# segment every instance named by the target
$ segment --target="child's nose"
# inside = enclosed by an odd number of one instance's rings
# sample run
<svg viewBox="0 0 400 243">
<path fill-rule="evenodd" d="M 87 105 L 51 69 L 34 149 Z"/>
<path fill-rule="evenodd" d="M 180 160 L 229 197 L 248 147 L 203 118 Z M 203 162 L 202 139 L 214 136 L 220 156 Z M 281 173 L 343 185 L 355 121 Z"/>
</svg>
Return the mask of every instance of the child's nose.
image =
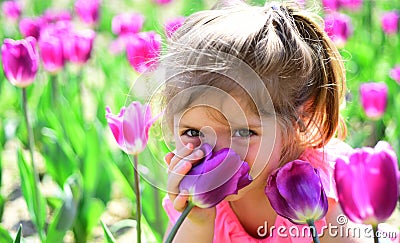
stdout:
<svg viewBox="0 0 400 243">
<path fill-rule="evenodd" d="M 231 141 L 230 134 L 227 134 L 220 132 L 217 133 L 212 127 L 206 126 L 208 127 L 204 127 L 200 130 L 203 135 L 201 138 L 201 144 L 205 143 L 210 144 L 213 148 L 213 152 L 219 151 L 220 150 L 224 148 L 229 148 L 231 145 Z"/>
</svg>

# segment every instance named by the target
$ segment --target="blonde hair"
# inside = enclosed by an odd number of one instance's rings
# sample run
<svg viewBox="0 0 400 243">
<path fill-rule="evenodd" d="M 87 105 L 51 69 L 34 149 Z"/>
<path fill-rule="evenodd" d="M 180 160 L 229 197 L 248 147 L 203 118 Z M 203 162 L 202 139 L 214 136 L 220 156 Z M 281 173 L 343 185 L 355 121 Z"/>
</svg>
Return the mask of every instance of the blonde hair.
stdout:
<svg viewBox="0 0 400 243">
<path fill-rule="evenodd" d="M 276 116 L 285 140 L 281 163 L 296 159 L 305 147 L 319 148 L 324 146 L 338 131 L 340 123 L 339 109 L 345 89 L 345 72 L 340 54 L 323 29 L 323 20 L 316 14 L 306 11 L 291 3 L 268 3 L 262 7 L 249 5 L 241 1 L 220 1 L 213 9 L 195 13 L 188 17 L 182 27 L 173 34 L 169 44 L 169 54 L 175 54 L 173 66 L 187 67 L 191 65 L 202 65 L 205 58 L 198 54 L 205 52 L 226 53 L 240 59 L 248 65 L 258 74 L 269 93 L 274 107 Z M 239 89 L 225 78 L 213 72 L 205 72 L 188 70 L 167 81 L 164 93 L 164 104 L 168 104 L 179 92 L 190 87 L 202 85 L 215 86 L 228 92 Z M 172 114 L 186 105 L 190 105 L 190 96 L 185 103 L 167 110 Z M 191 55 L 187 55 L 187 50 L 191 51 Z M 175 72 L 173 67 L 169 72 Z M 197 94 L 191 94 L 192 98 Z"/>
</svg>

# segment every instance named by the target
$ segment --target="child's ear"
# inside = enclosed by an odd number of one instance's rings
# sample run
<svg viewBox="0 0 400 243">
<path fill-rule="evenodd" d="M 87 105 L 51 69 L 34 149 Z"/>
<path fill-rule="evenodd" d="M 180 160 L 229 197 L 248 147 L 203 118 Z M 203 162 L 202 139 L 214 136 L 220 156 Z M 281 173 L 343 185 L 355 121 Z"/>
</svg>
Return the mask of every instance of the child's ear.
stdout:
<svg viewBox="0 0 400 243">
<path fill-rule="evenodd" d="M 210 9 L 214 10 L 218 10 L 222 9 L 229 8 L 237 6 L 246 6 L 246 4 L 244 0 L 220 0 Z"/>
</svg>

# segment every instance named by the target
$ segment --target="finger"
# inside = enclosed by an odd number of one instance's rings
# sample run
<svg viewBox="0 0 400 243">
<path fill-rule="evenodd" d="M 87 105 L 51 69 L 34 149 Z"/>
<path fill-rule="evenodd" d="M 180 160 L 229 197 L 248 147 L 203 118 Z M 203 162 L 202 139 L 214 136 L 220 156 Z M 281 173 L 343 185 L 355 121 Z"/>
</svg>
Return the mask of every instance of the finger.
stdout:
<svg viewBox="0 0 400 243">
<path fill-rule="evenodd" d="M 181 212 L 182 211 L 186 208 L 187 204 L 187 201 L 189 197 L 187 192 L 181 192 L 175 199 L 173 205 L 176 210 Z"/>
<path fill-rule="evenodd" d="M 170 193 L 174 194 L 178 194 L 179 192 L 179 185 L 184 176 L 189 172 L 192 167 L 191 163 L 185 160 L 181 160 L 178 164 L 173 170 L 169 172 L 167 184 L 167 191 Z"/>
<path fill-rule="evenodd" d="M 169 164 L 170 166 L 171 160 L 174 156 L 174 153 L 172 152 L 170 152 L 166 154 L 164 158 L 164 160 L 168 166 Z"/>
<path fill-rule="evenodd" d="M 174 157 L 172 158 L 170 163 L 169 166 L 169 170 L 173 170 L 174 167 L 178 164 L 181 159 L 189 155 L 193 151 L 194 147 L 192 143 L 189 143 L 187 144 L 176 152 Z"/>
</svg>

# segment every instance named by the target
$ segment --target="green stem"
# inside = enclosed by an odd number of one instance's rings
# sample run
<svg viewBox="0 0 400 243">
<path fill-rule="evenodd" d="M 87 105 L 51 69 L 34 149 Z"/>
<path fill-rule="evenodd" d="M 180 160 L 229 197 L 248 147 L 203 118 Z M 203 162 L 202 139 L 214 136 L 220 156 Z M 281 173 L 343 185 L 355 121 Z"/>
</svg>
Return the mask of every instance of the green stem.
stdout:
<svg viewBox="0 0 400 243">
<path fill-rule="evenodd" d="M 134 155 L 134 182 L 136 201 L 136 219 L 137 227 L 136 225 L 137 233 L 137 243 L 141 243 L 141 213 L 142 215 L 141 208 L 140 190 L 139 179 L 140 181 L 138 170 L 138 155 Z"/>
<path fill-rule="evenodd" d="M 374 239 L 374 243 L 379 243 L 379 239 L 377 235 L 378 227 L 377 223 L 376 225 L 372 225 Z"/>
<path fill-rule="evenodd" d="M 58 104 L 58 89 L 57 78 L 57 74 L 50 74 L 50 83 L 52 96 L 52 100 L 53 104 Z"/>
<path fill-rule="evenodd" d="M 166 243 L 171 243 L 175 236 L 177 232 L 184 220 L 191 210 L 195 205 L 189 201 L 188 205 L 187 206 L 184 210 L 171 230 L 166 240 Z"/>
<path fill-rule="evenodd" d="M 310 231 L 312 235 L 313 241 L 314 243 L 318 243 L 320 242 L 318 237 L 318 233 L 314 223 L 314 220 L 308 220 L 307 222 L 310 228 Z"/>
<path fill-rule="evenodd" d="M 33 170 L 35 173 L 35 177 L 37 177 L 38 179 L 37 173 L 36 166 L 35 166 L 33 149 L 34 145 L 34 137 L 32 129 L 30 125 L 29 119 L 28 116 L 27 99 L 26 88 L 22 88 L 22 101 L 24 116 L 26 127 L 28 134 L 28 147 L 30 154 L 31 162 Z"/>
</svg>

